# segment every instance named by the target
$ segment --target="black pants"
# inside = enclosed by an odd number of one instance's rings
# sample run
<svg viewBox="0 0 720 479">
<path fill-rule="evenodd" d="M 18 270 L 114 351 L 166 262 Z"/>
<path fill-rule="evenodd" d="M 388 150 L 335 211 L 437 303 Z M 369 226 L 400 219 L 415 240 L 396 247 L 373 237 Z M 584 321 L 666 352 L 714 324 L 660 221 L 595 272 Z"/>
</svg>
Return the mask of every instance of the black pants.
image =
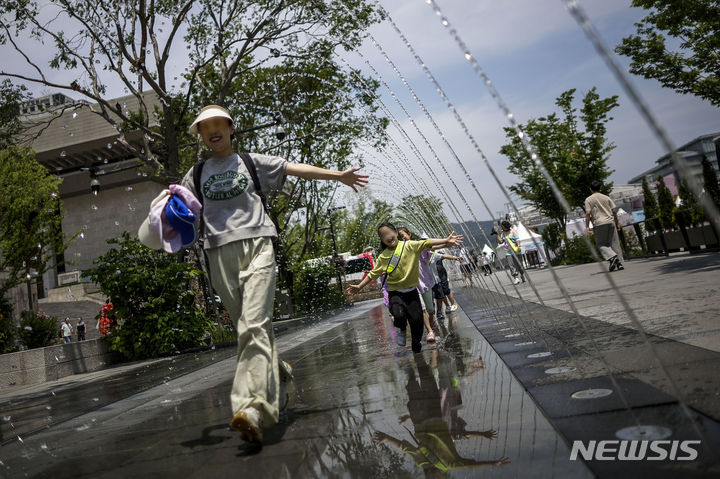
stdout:
<svg viewBox="0 0 720 479">
<path fill-rule="evenodd" d="M 420 295 L 415 288 L 411 291 L 407 292 L 389 291 L 389 309 L 394 319 L 394 326 L 405 332 L 408 323 L 410 323 L 412 352 L 420 352 L 421 348 L 421 341 L 424 330 L 423 314 Z"/>
</svg>

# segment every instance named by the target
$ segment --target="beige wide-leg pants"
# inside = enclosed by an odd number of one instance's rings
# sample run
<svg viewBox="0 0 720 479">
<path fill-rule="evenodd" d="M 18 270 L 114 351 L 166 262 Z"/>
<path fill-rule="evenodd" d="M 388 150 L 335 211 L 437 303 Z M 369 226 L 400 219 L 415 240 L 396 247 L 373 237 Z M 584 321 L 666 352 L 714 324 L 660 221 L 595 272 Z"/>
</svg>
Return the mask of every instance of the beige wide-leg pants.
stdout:
<svg viewBox="0 0 720 479">
<path fill-rule="evenodd" d="M 272 324 L 275 288 L 276 269 L 272 239 L 264 237 L 236 241 L 207 251 L 213 286 L 236 325 L 238 341 L 237 365 L 231 393 L 231 403 L 234 415 L 240 410 L 252 407 L 263 412 L 265 426 L 277 423 L 279 416 L 279 383 L 278 360 Z"/>
</svg>

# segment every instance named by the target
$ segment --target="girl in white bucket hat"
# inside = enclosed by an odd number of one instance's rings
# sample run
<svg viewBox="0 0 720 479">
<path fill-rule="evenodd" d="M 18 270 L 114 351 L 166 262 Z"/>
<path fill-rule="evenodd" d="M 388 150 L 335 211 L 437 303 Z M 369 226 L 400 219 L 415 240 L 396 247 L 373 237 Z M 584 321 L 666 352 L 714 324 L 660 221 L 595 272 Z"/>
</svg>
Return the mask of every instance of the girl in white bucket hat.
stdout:
<svg viewBox="0 0 720 479">
<path fill-rule="evenodd" d="M 358 174 L 359 168 L 351 168 L 341 172 L 304 164 L 290 163 L 283 158 L 252 153 L 244 159 L 233 151 L 231 142 L 235 125 L 228 110 L 218 105 L 204 107 L 188 129 L 190 133 L 199 135 L 213 154 L 197 172 L 194 167 L 182 179 L 182 185 L 194 192 L 203 205 L 202 215 L 205 235 L 204 247 L 207 252 L 212 283 L 236 325 L 238 340 L 238 357 L 231 398 L 233 416 L 230 427 L 241 432 L 244 440 L 262 444 L 262 429 L 277 422 L 288 397 L 280 397 L 281 383 L 279 368 L 287 375 L 292 371 L 286 363 L 279 365 L 272 326 L 276 268 L 273 241 L 278 233 L 267 211 L 263 193 L 280 190 L 287 175 L 310 179 L 337 180 L 357 191 L 367 183 L 367 175 Z M 259 181 L 260 191 L 256 189 L 253 173 L 246 165 L 256 170 L 255 179 Z"/>
</svg>

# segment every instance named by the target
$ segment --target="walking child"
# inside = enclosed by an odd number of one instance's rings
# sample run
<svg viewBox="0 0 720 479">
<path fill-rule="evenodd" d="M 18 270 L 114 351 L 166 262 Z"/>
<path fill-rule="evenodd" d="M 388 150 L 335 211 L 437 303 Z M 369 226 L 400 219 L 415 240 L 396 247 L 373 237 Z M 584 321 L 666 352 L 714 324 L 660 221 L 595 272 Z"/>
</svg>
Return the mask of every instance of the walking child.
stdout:
<svg viewBox="0 0 720 479">
<path fill-rule="evenodd" d="M 242 440 L 262 444 L 262 428 L 278 422 L 280 409 L 288 398 L 280 395 L 279 365 L 272 324 L 276 269 L 275 256 L 272 240 L 278 233 L 266 209 L 264 193 L 281 188 L 287 175 L 310 179 L 336 180 L 356 190 L 367 183 L 367 176 L 356 173 L 360 168 L 351 168 L 341 172 L 303 164 L 290 163 L 283 158 L 257 154 L 239 155 L 233 151 L 232 144 L 235 128 L 232 115 L 222 106 L 212 105 L 204 107 L 188 129 L 191 134 L 198 134 L 213 155 L 204 163 L 197 186 L 195 166 L 183 177 L 182 186 L 200 194 L 205 234 L 204 247 L 207 253 L 212 284 L 236 325 L 238 342 L 237 364 L 231 393 L 232 417 L 231 428 L 240 431 Z M 283 364 L 285 372 L 289 373 L 287 365 Z M 256 179 L 261 191 L 256 188 Z"/>
<path fill-rule="evenodd" d="M 429 262 L 433 254 L 431 250 L 426 250 L 421 253 L 419 257 L 419 283 L 417 289 L 423 302 L 427 315 L 423 315 L 424 323 L 428 332 L 426 338 L 427 343 L 434 342 L 436 340 L 434 331 L 437 327 L 435 323 L 435 307 L 433 303 L 432 292 L 432 287 L 436 284 L 430 267 Z M 412 239 L 412 233 L 405 227 L 398 227 L 398 238 L 403 241 L 408 241 Z M 437 249 L 440 247 L 436 247 L 432 249 Z"/>
<path fill-rule="evenodd" d="M 411 332 L 411 344 L 413 352 L 420 352 L 423 332 L 423 313 L 417 288 L 419 283 L 419 257 L 422 251 L 428 250 L 436 246 L 458 246 L 462 243 L 463 237 L 452 233 L 445 239 L 428 239 L 421 241 L 400 241 L 398 237 L 398 230 L 390 223 L 386 222 L 379 225 L 377 230 L 382 244 L 385 248 L 379 256 L 374 268 L 359 284 L 349 286 L 346 291 L 350 294 L 356 294 L 369 283 L 384 275 L 388 286 L 390 311 L 394 319 L 394 326 L 398 328 L 398 344 L 403 347 L 406 342 L 406 328 L 409 322 Z"/>
</svg>

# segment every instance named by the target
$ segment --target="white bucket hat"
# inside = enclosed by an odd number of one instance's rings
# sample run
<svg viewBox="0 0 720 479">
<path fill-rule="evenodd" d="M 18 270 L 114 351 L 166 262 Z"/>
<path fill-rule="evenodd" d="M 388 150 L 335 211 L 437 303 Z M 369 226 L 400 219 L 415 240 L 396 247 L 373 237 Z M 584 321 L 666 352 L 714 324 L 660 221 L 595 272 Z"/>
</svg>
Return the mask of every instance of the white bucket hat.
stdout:
<svg viewBox="0 0 720 479">
<path fill-rule="evenodd" d="M 228 110 L 220 106 L 216 105 L 209 105 L 201 109 L 199 114 L 190 126 L 188 130 L 191 134 L 198 134 L 198 125 L 200 122 L 211 118 L 218 117 L 226 118 L 232 122 L 234 121 Z"/>
</svg>

